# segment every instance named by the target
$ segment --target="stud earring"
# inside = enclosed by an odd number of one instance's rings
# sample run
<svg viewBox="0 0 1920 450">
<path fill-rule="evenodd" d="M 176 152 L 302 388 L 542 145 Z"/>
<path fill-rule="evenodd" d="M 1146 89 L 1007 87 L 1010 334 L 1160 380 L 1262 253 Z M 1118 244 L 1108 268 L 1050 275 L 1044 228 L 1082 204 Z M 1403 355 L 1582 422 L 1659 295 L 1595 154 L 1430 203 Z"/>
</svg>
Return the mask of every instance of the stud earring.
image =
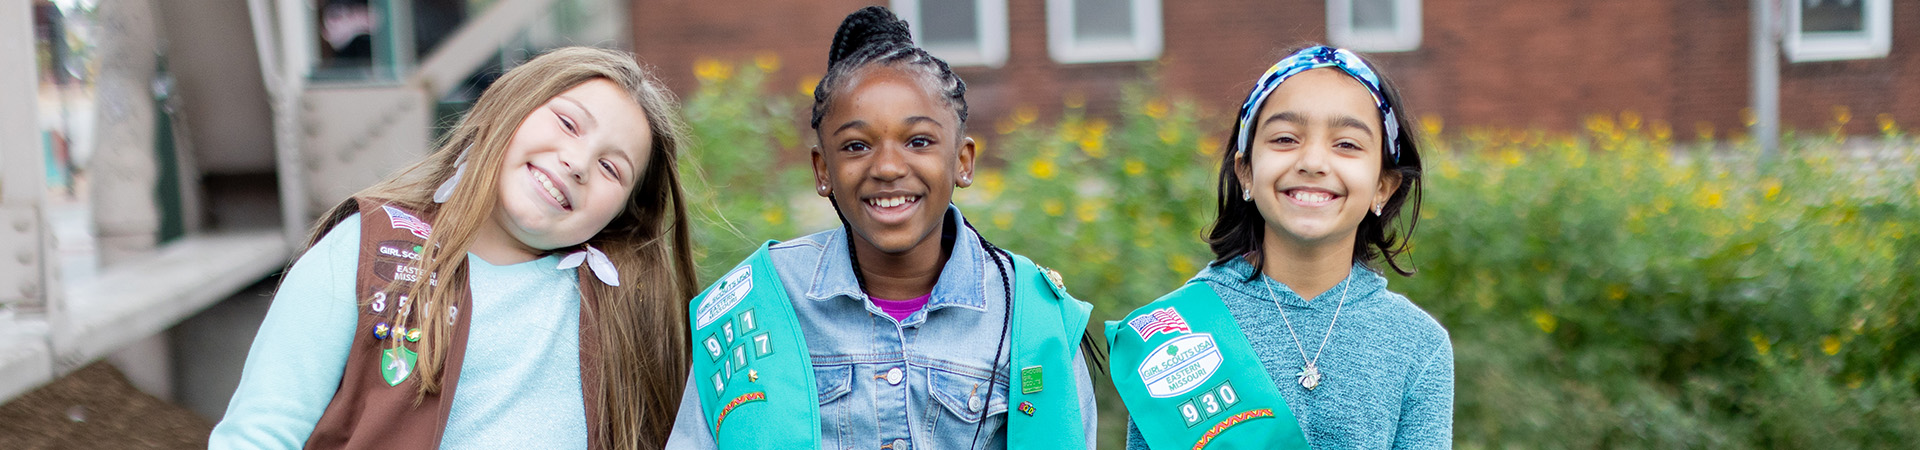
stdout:
<svg viewBox="0 0 1920 450">
<path fill-rule="evenodd" d="M 1250 190 L 1243 189 L 1242 193 L 1242 197 L 1243 201 L 1251 202 L 1251 195 Z"/>
<path fill-rule="evenodd" d="M 1384 205 L 1380 203 L 1376 203 L 1373 207 L 1372 212 L 1377 216 L 1381 216 Z"/>
<path fill-rule="evenodd" d="M 825 195 L 829 194 L 829 187 L 825 185 L 819 185 L 815 187 L 820 195 Z"/>
</svg>

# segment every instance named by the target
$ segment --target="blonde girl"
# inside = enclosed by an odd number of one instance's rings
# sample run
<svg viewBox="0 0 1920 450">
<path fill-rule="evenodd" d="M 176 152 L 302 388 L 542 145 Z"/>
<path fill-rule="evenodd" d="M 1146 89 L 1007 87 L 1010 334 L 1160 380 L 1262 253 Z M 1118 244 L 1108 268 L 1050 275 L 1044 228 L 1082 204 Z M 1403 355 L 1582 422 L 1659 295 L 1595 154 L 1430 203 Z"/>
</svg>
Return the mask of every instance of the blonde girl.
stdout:
<svg viewBox="0 0 1920 450">
<path fill-rule="evenodd" d="M 249 353 L 238 390 L 211 438 L 211 448 L 658 448 L 665 443 L 686 374 L 685 303 L 696 290 L 675 157 L 685 137 L 673 97 L 626 54 L 592 48 L 564 48 L 545 54 L 503 74 L 428 158 L 367 189 L 327 213 L 315 227 L 308 247 L 287 272 Z"/>
</svg>

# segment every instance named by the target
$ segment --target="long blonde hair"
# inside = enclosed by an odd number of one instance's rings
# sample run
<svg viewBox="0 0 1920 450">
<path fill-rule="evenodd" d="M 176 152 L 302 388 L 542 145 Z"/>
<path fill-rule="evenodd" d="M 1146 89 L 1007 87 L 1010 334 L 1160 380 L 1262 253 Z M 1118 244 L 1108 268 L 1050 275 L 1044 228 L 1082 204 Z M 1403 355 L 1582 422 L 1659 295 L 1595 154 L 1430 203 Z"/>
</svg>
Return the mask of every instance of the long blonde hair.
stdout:
<svg viewBox="0 0 1920 450">
<path fill-rule="evenodd" d="M 440 379 L 453 330 L 448 320 L 429 320 L 456 303 L 469 284 L 466 255 L 479 227 L 493 217 L 497 206 L 499 175 L 506 147 L 525 117 L 560 93 L 591 80 L 604 79 L 620 85 L 643 110 L 651 136 L 649 161 L 623 212 L 586 243 L 604 251 L 619 270 L 621 288 L 592 281 L 582 285 L 591 289 L 591 304 L 581 305 L 596 327 L 597 346 L 599 365 L 582 369 L 599 371 L 599 386 L 583 386 L 583 392 L 601 394 L 585 399 L 606 424 L 594 439 L 609 449 L 664 447 L 680 401 L 689 363 L 685 305 L 697 292 L 686 211 L 675 158 L 688 136 L 673 97 L 659 82 L 646 74 L 630 55 L 603 49 L 571 47 L 553 50 L 503 74 L 427 158 L 358 193 L 354 197 L 378 199 L 431 215 L 433 228 L 417 264 L 425 274 L 437 274 L 437 283 L 413 283 L 402 290 L 415 301 L 409 327 L 421 328 L 417 367 L 420 397 L 440 391 Z M 349 199 L 322 217 L 310 235 L 309 246 L 359 208 Z M 469 167 L 445 204 L 432 202 L 434 190 L 455 173 L 457 161 L 464 150 Z"/>
</svg>

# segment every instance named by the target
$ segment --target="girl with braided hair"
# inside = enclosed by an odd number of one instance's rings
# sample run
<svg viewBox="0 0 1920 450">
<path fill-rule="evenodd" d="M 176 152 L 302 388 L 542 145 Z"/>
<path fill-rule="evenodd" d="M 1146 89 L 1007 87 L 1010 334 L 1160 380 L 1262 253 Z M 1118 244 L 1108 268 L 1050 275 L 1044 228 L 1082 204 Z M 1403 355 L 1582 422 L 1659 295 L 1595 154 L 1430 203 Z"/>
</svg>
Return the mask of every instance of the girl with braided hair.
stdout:
<svg viewBox="0 0 1920 450">
<path fill-rule="evenodd" d="M 843 226 L 788 241 L 767 243 L 689 304 L 693 366 L 668 449 L 852 448 L 914 449 L 1093 448 L 1094 399 L 1082 345 L 1090 306 L 1067 295 L 1056 274 L 989 243 L 950 202 L 954 189 L 971 185 L 977 147 L 966 135 L 965 85 L 944 62 L 912 44 L 906 23 L 882 7 L 867 7 L 848 16 L 837 31 L 829 55 L 829 68 L 816 89 L 811 123 L 819 143 L 812 151 L 815 191 L 834 205 Z"/>
</svg>

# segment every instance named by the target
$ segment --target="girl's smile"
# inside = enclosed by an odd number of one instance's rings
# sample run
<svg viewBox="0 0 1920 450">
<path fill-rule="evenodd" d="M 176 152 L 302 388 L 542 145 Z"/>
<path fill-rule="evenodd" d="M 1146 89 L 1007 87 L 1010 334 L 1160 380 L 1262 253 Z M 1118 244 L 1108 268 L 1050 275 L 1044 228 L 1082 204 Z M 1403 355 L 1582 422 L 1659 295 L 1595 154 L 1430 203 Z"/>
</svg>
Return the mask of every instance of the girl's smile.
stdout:
<svg viewBox="0 0 1920 450">
<path fill-rule="evenodd" d="M 567 186 L 563 183 L 554 183 L 554 177 L 550 172 L 529 162 L 527 174 L 535 181 L 529 186 L 539 190 L 538 194 L 542 195 L 553 208 L 562 212 L 571 211 L 572 207 L 567 194 Z"/>
</svg>

